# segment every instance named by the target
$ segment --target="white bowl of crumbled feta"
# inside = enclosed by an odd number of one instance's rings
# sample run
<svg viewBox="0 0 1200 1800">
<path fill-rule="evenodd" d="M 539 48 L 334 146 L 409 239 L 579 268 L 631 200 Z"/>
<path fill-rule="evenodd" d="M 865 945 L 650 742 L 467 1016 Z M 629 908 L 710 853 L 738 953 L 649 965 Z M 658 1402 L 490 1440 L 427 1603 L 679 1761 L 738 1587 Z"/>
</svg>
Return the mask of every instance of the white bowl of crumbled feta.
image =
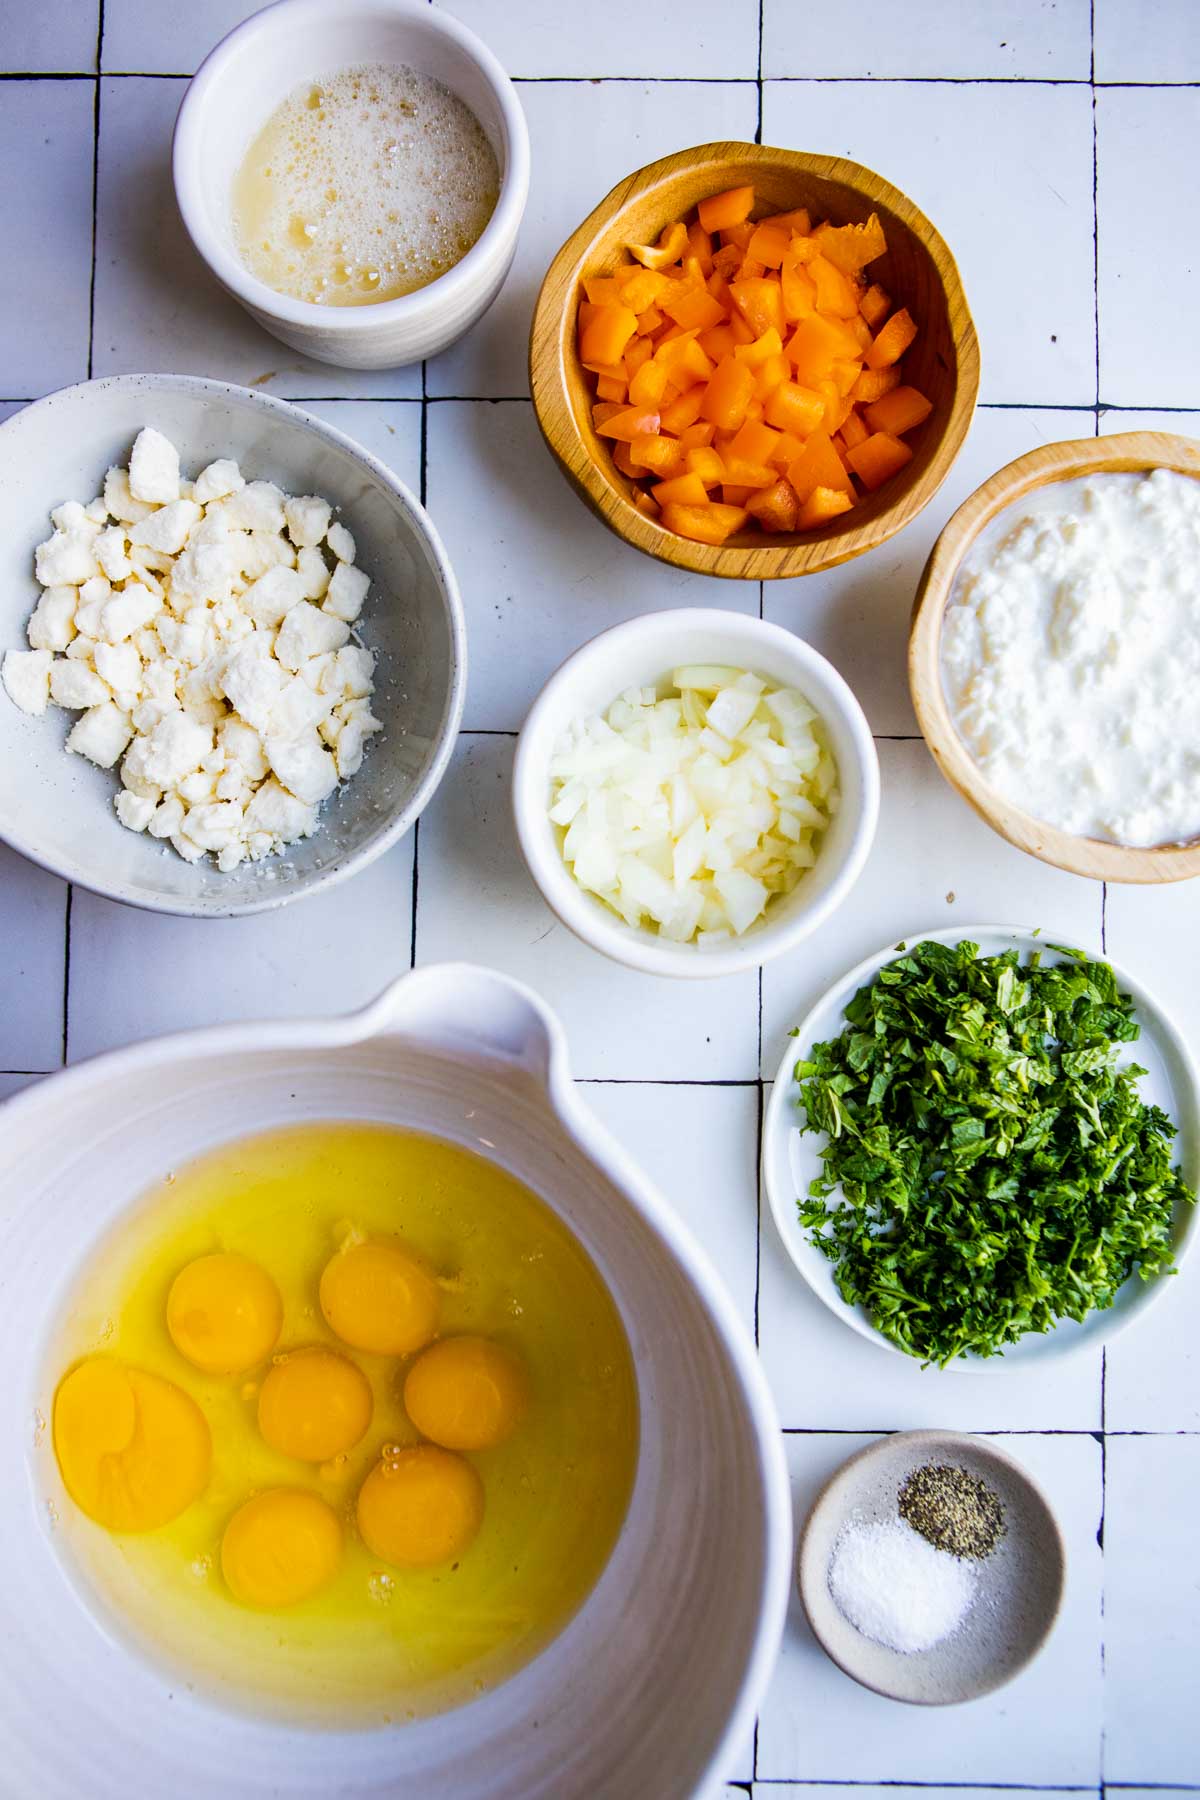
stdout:
<svg viewBox="0 0 1200 1800">
<path fill-rule="evenodd" d="M 1070 872 L 1117 882 L 1167 882 L 1200 874 L 1200 716 L 1194 700 L 1200 676 L 1200 442 L 1166 433 L 1136 432 L 1038 447 L 998 472 L 969 498 L 942 532 L 925 571 L 914 612 L 909 661 L 913 701 L 923 733 L 944 774 L 993 827 L 1021 849 Z"/>
<path fill-rule="evenodd" d="M 711 977 L 752 969 L 796 946 L 828 917 L 858 879 L 873 841 L 880 803 L 878 763 L 870 728 L 854 695 L 835 669 L 809 645 L 781 627 L 738 613 L 702 608 L 648 614 L 602 633 L 565 662 L 542 690 L 523 727 L 516 754 L 513 795 L 517 834 L 531 873 L 550 907 L 583 941 L 635 970 L 666 976 Z"/>
<path fill-rule="evenodd" d="M 125 903 L 192 916 L 229 916 L 271 908 L 344 878 L 383 852 L 414 823 L 443 775 L 460 721 L 465 682 L 465 633 L 455 580 L 433 526 L 414 497 L 388 468 L 335 429 L 279 400 L 214 381 L 166 375 L 128 375 L 77 385 L 30 406 L 0 426 L 3 601 L 0 605 L 0 754 L 9 773 L 0 805 L 0 837 L 60 876 Z"/>
</svg>

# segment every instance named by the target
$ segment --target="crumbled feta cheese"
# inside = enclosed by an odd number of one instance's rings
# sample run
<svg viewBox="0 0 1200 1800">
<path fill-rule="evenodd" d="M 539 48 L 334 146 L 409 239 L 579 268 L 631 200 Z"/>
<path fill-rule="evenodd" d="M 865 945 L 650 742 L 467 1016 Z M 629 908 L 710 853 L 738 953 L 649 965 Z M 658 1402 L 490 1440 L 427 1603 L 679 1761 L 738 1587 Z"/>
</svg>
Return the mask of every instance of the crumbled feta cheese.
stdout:
<svg viewBox="0 0 1200 1800">
<path fill-rule="evenodd" d="M 101 495 L 86 505 L 66 500 L 51 515 L 54 534 L 37 548 L 34 567 L 44 590 L 26 628 L 31 650 L 9 652 L 2 665 L 3 684 L 13 703 L 35 715 L 51 702 L 81 713 L 67 738 L 68 749 L 120 774 L 113 810 L 122 826 L 167 841 L 189 862 L 211 854 L 222 871 L 268 856 L 317 830 L 319 805 L 361 765 L 364 740 L 381 727 L 370 711 L 375 656 L 349 636 L 369 589 L 369 578 L 354 566 L 355 541 L 320 495 L 286 497 L 271 481 L 246 481 L 233 459 L 215 459 L 190 483 L 181 479 L 178 454 L 168 440 L 148 426 L 135 441 L 129 469 L 110 468 Z M 337 560 L 331 570 L 322 542 Z"/>
</svg>

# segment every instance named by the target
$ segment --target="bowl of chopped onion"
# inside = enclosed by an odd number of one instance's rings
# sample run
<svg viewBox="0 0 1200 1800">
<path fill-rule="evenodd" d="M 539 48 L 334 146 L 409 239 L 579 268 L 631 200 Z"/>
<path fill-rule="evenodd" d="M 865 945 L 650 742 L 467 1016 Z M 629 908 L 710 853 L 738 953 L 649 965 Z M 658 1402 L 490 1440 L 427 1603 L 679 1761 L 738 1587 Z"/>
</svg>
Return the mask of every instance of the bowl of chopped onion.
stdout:
<svg viewBox="0 0 1200 1800">
<path fill-rule="evenodd" d="M 625 965 L 656 975 L 709 978 L 753 968 L 794 947 L 828 917 L 858 879 L 874 837 L 879 807 L 879 765 L 868 723 L 849 686 L 823 657 L 790 632 L 751 616 L 707 609 L 682 609 L 643 616 L 602 633 L 570 657 L 549 680 L 531 709 L 517 744 L 513 794 L 517 835 L 532 876 L 551 909 L 580 939 Z"/>
</svg>

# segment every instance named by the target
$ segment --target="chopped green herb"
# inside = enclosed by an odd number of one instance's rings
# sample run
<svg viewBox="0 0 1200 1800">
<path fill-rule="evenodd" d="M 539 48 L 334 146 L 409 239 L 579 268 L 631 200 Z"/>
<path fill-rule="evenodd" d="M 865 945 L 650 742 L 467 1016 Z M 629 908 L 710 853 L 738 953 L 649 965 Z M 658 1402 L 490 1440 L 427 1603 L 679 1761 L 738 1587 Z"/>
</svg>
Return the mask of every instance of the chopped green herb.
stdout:
<svg viewBox="0 0 1200 1800">
<path fill-rule="evenodd" d="M 1116 1069 L 1118 1047 L 1140 1035 L 1129 996 L 1120 993 L 1110 965 L 1052 945 L 1071 962 L 1046 965 L 1039 950 L 1022 966 L 1016 949 L 985 957 L 972 942 L 950 946 L 926 940 L 888 964 L 846 1005 L 844 1030 L 796 1064 L 804 1131 L 827 1134 L 822 1170 L 799 1205 L 801 1222 L 830 1261 L 843 1299 L 864 1305 L 877 1329 L 906 1352 L 943 1367 L 965 1351 L 989 1357 L 1025 1335 L 1109 1306 L 1132 1273 L 1145 1280 L 1172 1272 L 1172 1220 L 1177 1205 L 1196 1201 L 1168 1154 L 1175 1127 L 1163 1111 L 1138 1097 L 1139 1066 Z"/>
</svg>

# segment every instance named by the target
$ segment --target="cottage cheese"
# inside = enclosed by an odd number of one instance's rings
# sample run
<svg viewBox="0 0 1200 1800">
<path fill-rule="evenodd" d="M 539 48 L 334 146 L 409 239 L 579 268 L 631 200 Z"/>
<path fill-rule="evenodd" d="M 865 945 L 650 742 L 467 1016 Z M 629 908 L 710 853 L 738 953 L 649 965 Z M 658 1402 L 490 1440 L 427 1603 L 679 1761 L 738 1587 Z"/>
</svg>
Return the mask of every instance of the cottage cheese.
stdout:
<svg viewBox="0 0 1200 1800">
<path fill-rule="evenodd" d="M 211 854 L 223 872 L 270 855 L 317 830 L 319 805 L 361 766 L 365 742 L 381 725 L 371 712 L 374 654 L 351 638 L 371 584 L 355 563 L 355 540 L 320 496 L 287 497 L 269 481 L 246 481 L 234 460 L 218 458 L 190 484 L 181 477 L 178 451 L 162 434 L 148 427 L 138 434 L 127 469 L 109 469 L 101 496 L 86 506 L 69 501 L 52 512 L 53 534 L 35 551 L 35 572 L 44 590 L 27 626 L 28 650 L 10 650 L 3 660 L 2 682 L 12 702 L 35 717 L 52 704 L 80 712 L 65 747 L 108 770 L 120 763 L 121 790 L 113 797 L 117 818 L 128 828 L 167 841 L 189 862 Z"/>
<path fill-rule="evenodd" d="M 977 541 L 962 569 L 943 622 L 941 639 L 943 684 L 959 733 L 991 785 L 1026 812 L 1071 833 L 1138 847 L 1185 841 L 1200 835 L 1200 481 L 1162 469 L 1147 475 L 1108 474 L 1051 485 L 1006 511 Z"/>
</svg>

